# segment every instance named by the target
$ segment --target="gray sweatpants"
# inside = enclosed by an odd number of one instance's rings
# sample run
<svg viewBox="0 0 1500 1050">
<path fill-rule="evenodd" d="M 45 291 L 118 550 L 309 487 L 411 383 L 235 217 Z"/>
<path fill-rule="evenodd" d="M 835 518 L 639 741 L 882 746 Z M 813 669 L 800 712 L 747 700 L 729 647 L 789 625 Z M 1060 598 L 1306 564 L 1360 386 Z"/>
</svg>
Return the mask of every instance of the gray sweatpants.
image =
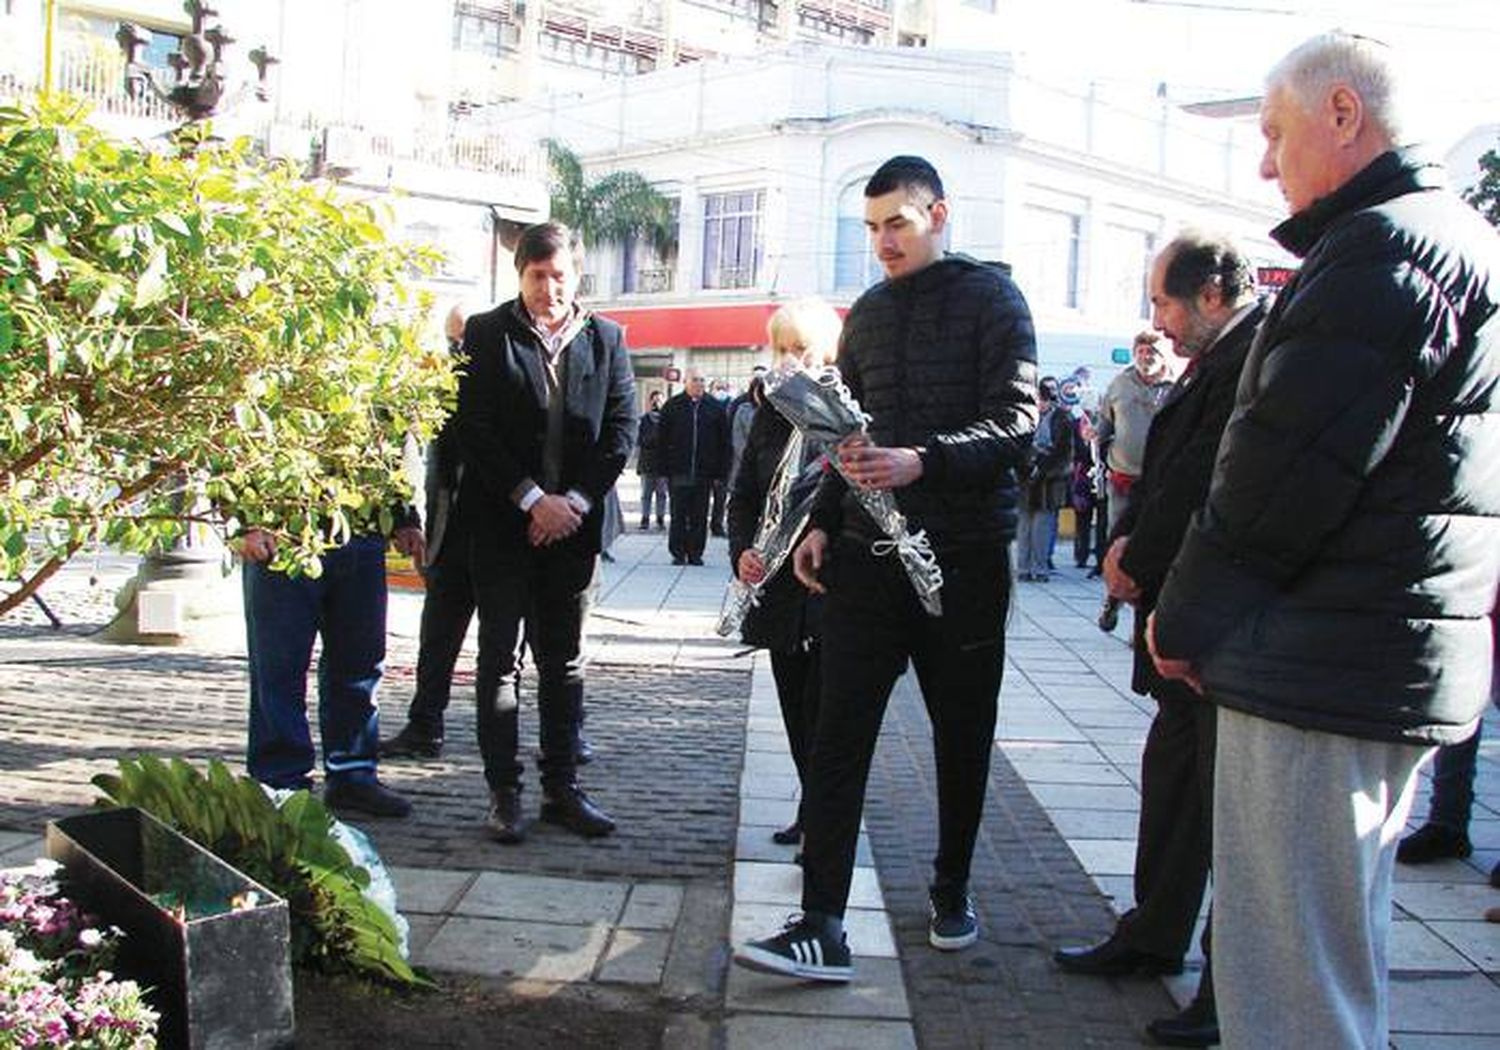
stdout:
<svg viewBox="0 0 1500 1050">
<path fill-rule="evenodd" d="M 1419 765 L 1430 749 L 1413 745 L 1382 743 L 1302 729 L 1221 707 L 1219 711 L 1214 814 L 1214 963 L 1223 1046 L 1228 1050 L 1297 1048 L 1383 1050 L 1388 1046 L 1388 981 L 1386 952 L 1390 921 L 1395 847 L 1410 811 Z"/>
</svg>

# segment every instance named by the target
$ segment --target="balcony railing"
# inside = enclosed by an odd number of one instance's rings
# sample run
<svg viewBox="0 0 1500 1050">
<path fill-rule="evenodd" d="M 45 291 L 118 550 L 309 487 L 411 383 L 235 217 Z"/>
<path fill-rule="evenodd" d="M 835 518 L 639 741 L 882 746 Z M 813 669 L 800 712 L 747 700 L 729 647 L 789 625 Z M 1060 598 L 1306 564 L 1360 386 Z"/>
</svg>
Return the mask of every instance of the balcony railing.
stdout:
<svg viewBox="0 0 1500 1050">
<path fill-rule="evenodd" d="M 548 168 L 544 151 L 529 140 L 520 142 L 497 133 L 474 131 L 466 133 L 456 129 L 450 132 L 420 133 L 413 138 L 397 137 L 362 128 L 341 125 L 327 127 L 325 134 L 325 163 L 335 167 L 356 170 L 369 166 L 385 167 L 394 162 L 411 162 L 443 168 L 530 179 L 545 179 Z"/>
<path fill-rule="evenodd" d="M 97 111 L 114 116 L 133 118 L 174 125 L 182 121 L 173 108 L 149 92 L 133 99 L 125 92 L 122 60 L 112 55 L 81 54 L 64 51 L 59 54 L 53 85 L 54 90 L 86 100 Z M 0 95 L 12 97 L 38 91 L 41 85 L 7 71 L 0 74 Z"/>
<path fill-rule="evenodd" d="M 634 291 L 641 294 L 657 294 L 671 292 L 674 286 L 674 270 L 670 268 L 645 268 L 636 270 Z"/>
<path fill-rule="evenodd" d="M 754 267 L 720 267 L 706 274 L 705 288 L 716 289 L 745 289 L 754 287 L 756 275 Z"/>
</svg>

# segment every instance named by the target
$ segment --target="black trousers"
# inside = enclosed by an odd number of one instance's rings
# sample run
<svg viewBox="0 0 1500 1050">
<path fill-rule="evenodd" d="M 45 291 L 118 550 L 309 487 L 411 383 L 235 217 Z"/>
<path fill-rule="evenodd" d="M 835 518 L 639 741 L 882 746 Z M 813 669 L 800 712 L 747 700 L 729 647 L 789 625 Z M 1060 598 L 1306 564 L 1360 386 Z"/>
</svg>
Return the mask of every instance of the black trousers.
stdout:
<svg viewBox="0 0 1500 1050">
<path fill-rule="evenodd" d="M 415 693 L 408 709 L 408 723 L 429 736 L 439 738 L 444 737 L 444 716 L 450 700 L 453 673 L 475 609 L 475 599 L 469 565 L 469 544 L 467 536 L 452 522 L 436 559 L 425 571 L 425 593 L 421 617 Z"/>
<path fill-rule="evenodd" d="M 1075 529 L 1073 541 L 1074 564 L 1081 568 L 1087 564 L 1091 553 L 1095 560 L 1095 566 L 1102 566 L 1108 530 L 1107 511 L 1102 501 L 1090 501 L 1081 510 L 1075 502 Z"/>
<path fill-rule="evenodd" d="M 478 739 L 488 785 L 492 790 L 519 787 L 523 768 L 517 754 L 520 681 L 524 651 L 528 644 L 537 665 L 541 780 L 548 792 L 572 786 L 576 781 L 575 751 L 583 714 L 585 660 L 582 648 L 582 630 L 589 606 L 597 557 L 566 542 L 552 547 L 513 550 L 474 538 L 470 545 L 474 590 L 479 618 L 479 647 L 476 686 Z"/>
<path fill-rule="evenodd" d="M 709 483 L 710 491 L 711 508 L 709 514 L 710 528 L 714 536 L 723 536 L 725 532 L 724 524 L 727 495 L 727 487 L 724 479 L 715 479 Z"/>
<path fill-rule="evenodd" d="M 942 617 L 927 616 L 897 558 L 872 555 L 866 543 L 841 538 L 821 574 L 828 589 L 823 618 L 822 691 L 804 797 L 804 911 L 842 917 L 847 901 L 869 768 L 890 692 L 910 659 L 915 670 L 932 726 L 938 789 L 938 849 L 934 860 L 935 886 L 954 889 L 966 884 L 984 801 L 1004 659 L 1004 616 L 1010 586 L 1007 545 L 943 557 Z"/>
<path fill-rule="evenodd" d="M 821 648 L 815 642 L 811 647 L 784 652 L 774 651 L 770 652 L 770 662 L 790 752 L 805 796 L 808 779 L 808 765 L 816 724 L 821 688 Z M 802 805 L 799 803 L 798 820 L 802 818 Z"/>
<path fill-rule="evenodd" d="M 1216 706 L 1178 683 L 1169 683 L 1157 692 L 1158 711 L 1149 730 L 1142 756 L 1141 801 L 1134 881 L 1135 907 L 1121 918 L 1120 929 L 1125 942 L 1135 949 L 1168 958 L 1178 958 L 1186 952 L 1206 888 L 1212 850 L 1212 824 Z"/>
<path fill-rule="evenodd" d="M 708 481 L 684 482 L 674 478 L 671 487 L 671 517 L 668 535 L 669 552 L 674 559 L 688 559 L 701 558 L 707 542 L 708 524 L 707 517 L 710 485 Z"/>
</svg>

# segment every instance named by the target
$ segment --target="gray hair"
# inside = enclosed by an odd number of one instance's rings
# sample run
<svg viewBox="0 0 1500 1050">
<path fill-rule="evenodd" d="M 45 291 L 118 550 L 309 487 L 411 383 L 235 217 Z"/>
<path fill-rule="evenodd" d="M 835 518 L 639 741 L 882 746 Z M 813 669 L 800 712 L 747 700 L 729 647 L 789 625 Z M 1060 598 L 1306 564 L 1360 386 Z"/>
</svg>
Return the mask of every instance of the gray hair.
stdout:
<svg viewBox="0 0 1500 1050">
<path fill-rule="evenodd" d="M 1321 103 L 1328 92 L 1338 85 L 1347 86 L 1359 96 L 1367 118 L 1393 142 L 1401 142 L 1404 129 L 1398 101 L 1398 75 L 1390 48 L 1378 41 L 1343 31 L 1332 31 L 1311 38 L 1295 48 L 1279 61 L 1266 78 L 1267 93 L 1279 85 L 1288 88 L 1305 109 L 1312 109 Z"/>
</svg>

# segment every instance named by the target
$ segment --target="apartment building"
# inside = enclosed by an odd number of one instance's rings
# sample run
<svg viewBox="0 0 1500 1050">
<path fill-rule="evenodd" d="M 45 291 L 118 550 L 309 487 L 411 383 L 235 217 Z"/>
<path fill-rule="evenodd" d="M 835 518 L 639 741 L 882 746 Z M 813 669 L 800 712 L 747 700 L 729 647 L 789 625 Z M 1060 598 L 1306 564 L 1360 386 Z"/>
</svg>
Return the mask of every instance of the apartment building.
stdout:
<svg viewBox="0 0 1500 1050">
<path fill-rule="evenodd" d="M 1237 236 L 1267 266 L 1288 261 L 1266 234 L 1283 213 L 1275 191 L 1257 178 L 1260 139 L 1254 123 L 1191 114 L 1146 89 L 1133 93 L 1043 77 L 1009 55 L 907 48 L 869 48 L 796 42 L 749 57 L 693 64 L 501 110 L 496 123 L 518 138 L 556 137 L 581 152 L 593 172 L 636 169 L 678 204 L 677 252 L 662 259 L 645 244 L 597 245 L 590 250 L 587 283 L 594 307 L 628 325 L 639 375 L 650 381 L 690 365 L 739 382 L 763 356 L 764 321 L 781 301 L 813 292 L 845 305 L 879 277 L 863 228 L 863 184 L 880 162 L 897 153 L 924 154 L 942 171 L 953 206 L 949 248 L 1010 265 L 1036 316 L 1043 369 L 1063 373 L 1083 364 L 1109 375 L 1134 332 L 1147 324 L 1146 267 L 1156 250 L 1187 224 L 1223 229 Z"/>
</svg>

